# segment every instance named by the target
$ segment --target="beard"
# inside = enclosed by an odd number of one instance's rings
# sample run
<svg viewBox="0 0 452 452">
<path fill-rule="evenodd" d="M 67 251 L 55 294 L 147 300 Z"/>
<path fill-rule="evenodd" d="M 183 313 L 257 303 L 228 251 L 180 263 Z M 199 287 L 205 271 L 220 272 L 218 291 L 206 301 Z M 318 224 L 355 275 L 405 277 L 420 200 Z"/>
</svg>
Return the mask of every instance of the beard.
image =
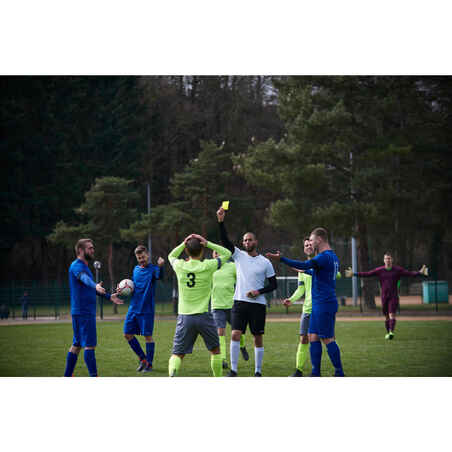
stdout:
<svg viewBox="0 0 452 452">
<path fill-rule="evenodd" d="M 247 252 L 251 252 L 255 251 L 256 247 L 255 245 L 249 245 L 244 247 Z"/>
<path fill-rule="evenodd" d="M 84 256 L 85 260 L 90 261 L 94 259 L 91 255 L 85 252 L 84 251 Z"/>
</svg>

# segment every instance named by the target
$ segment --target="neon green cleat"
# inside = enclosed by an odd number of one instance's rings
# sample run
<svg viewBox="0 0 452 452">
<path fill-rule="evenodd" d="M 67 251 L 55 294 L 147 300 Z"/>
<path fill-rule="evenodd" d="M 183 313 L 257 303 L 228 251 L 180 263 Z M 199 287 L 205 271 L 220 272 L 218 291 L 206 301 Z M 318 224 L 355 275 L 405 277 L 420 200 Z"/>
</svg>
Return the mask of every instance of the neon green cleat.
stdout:
<svg viewBox="0 0 452 452">
<path fill-rule="evenodd" d="M 385 339 L 388 340 L 390 339 L 390 335 L 388 332 L 385 336 Z"/>
<path fill-rule="evenodd" d="M 385 339 L 388 340 L 392 340 L 394 338 L 394 334 L 393 332 L 389 332 L 385 335 Z"/>
</svg>

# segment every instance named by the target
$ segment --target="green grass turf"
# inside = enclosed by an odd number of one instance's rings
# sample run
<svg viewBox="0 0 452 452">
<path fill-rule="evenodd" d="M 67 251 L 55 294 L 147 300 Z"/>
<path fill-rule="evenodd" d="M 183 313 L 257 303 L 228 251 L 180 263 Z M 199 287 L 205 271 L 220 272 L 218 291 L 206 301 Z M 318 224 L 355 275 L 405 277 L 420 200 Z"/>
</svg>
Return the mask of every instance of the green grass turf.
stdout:
<svg viewBox="0 0 452 452">
<path fill-rule="evenodd" d="M 391 341 L 384 340 L 384 325 L 382 321 L 360 321 L 346 322 L 338 320 L 336 328 L 337 340 L 341 350 L 344 369 L 347 376 L 360 377 L 411 377 L 452 376 L 452 323 L 445 321 L 398 321 L 395 339 Z M 38 377 L 61 376 L 64 370 L 67 351 L 72 339 L 72 328 L 70 323 L 49 323 L 34 325 L 10 325 L 0 327 L 0 376 L 16 377 L 31 376 Z M 116 377 L 127 376 L 145 378 L 166 377 L 175 326 L 175 320 L 157 320 L 155 329 L 156 353 L 153 372 L 149 374 L 136 373 L 137 359 L 122 336 L 122 322 L 98 321 L 98 344 L 96 356 L 100 376 Z M 264 342 L 265 350 L 263 376 L 285 377 L 293 373 L 298 337 L 298 322 L 267 322 Z M 187 355 L 183 361 L 180 376 L 211 376 L 210 357 L 201 338 L 198 338 L 192 355 Z M 239 376 L 252 376 L 254 372 L 254 355 L 251 336 L 247 334 L 247 347 L 250 353 L 250 360 L 245 363 L 240 356 L 239 365 Z M 322 375 L 332 376 L 333 370 L 324 347 L 322 359 Z M 88 376 L 82 351 L 76 367 L 75 376 Z M 307 363 L 304 374 L 310 374 L 310 367 Z"/>
</svg>

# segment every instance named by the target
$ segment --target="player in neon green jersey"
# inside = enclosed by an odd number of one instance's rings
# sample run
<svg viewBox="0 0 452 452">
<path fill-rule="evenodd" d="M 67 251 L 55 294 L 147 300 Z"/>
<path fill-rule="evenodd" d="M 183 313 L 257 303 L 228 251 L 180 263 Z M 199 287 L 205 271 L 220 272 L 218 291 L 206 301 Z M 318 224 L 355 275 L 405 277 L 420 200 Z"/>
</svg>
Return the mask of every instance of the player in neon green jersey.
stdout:
<svg viewBox="0 0 452 452">
<path fill-rule="evenodd" d="M 231 324 L 231 312 L 234 301 L 234 295 L 237 276 L 235 262 L 229 261 L 224 264 L 213 275 L 213 282 L 211 300 L 212 313 L 216 324 L 220 342 L 220 350 L 223 362 L 223 369 L 227 369 L 228 365 L 226 359 L 226 346 L 225 331 L 227 323 Z M 245 361 L 249 360 L 249 355 L 246 349 L 245 342 L 245 334 L 242 334 L 240 340 L 240 350 Z M 212 251 L 212 257 L 215 258 L 219 257 L 218 252 Z"/>
<path fill-rule="evenodd" d="M 300 299 L 304 295 L 305 297 L 302 314 L 300 321 L 300 341 L 298 345 L 296 356 L 296 370 L 290 377 L 302 377 L 303 375 L 302 370 L 309 354 L 309 338 L 308 333 L 310 317 L 312 312 L 312 296 L 311 292 L 312 282 L 312 277 L 309 273 L 295 269 L 298 273 L 298 286 L 294 293 L 288 298 L 283 301 L 284 305 L 288 306 L 293 302 Z M 304 252 L 310 260 L 314 254 L 314 250 L 310 242 L 309 238 L 304 238 Z M 340 271 L 339 273 L 338 271 L 337 278 L 341 277 Z"/>
<path fill-rule="evenodd" d="M 191 234 L 169 254 L 168 259 L 176 274 L 178 280 L 179 300 L 179 311 L 173 343 L 172 355 L 169 360 L 169 375 L 174 378 L 179 372 L 182 360 L 186 354 L 192 353 L 194 344 L 199 333 L 203 338 L 205 344 L 211 355 L 211 366 L 213 374 L 217 377 L 222 376 L 222 359 L 220 353 L 220 347 L 218 335 L 213 317 L 209 310 L 209 303 L 211 295 L 213 273 L 221 267 L 231 256 L 231 252 L 225 248 L 207 241 L 201 235 Z M 203 259 L 205 247 L 217 251 L 219 255 L 217 259 Z M 184 249 L 189 257 L 188 260 L 178 259 Z"/>
</svg>

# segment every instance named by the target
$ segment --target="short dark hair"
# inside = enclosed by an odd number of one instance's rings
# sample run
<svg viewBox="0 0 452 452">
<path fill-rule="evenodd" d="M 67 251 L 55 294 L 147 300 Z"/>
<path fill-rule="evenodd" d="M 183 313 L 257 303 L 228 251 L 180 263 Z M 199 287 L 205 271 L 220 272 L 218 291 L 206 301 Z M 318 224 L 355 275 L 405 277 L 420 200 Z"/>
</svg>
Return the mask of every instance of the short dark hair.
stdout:
<svg viewBox="0 0 452 452">
<path fill-rule="evenodd" d="M 310 239 L 310 237 L 309 236 L 305 236 L 303 239 L 303 244 L 305 241 L 309 241 Z"/>
<path fill-rule="evenodd" d="M 246 234 L 251 234 L 253 236 L 254 240 L 257 240 L 256 234 L 252 232 L 247 232 L 242 236 L 248 235 Z"/>
<path fill-rule="evenodd" d="M 317 227 L 310 233 L 317 236 L 321 238 L 326 242 L 328 242 L 328 233 L 326 229 L 321 227 Z"/>
<path fill-rule="evenodd" d="M 147 253 L 148 251 L 147 247 L 143 245 L 139 245 L 135 248 L 134 253 L 137 254 Z"/>
<path fill-rule="evenodd" d="M 86 248 L 86 244 L 91 243 L 93 243 L 93 240 L 88 238 L 84 238 L 78 240 L 74 248 L 75 248 L 75 252 L 77 256 L 79 254 L 79 250 L 82 249 L 84 250 Z"/>
<path fill-rule="evenodd" d="M 384 256 L 388 256 L 393 257 L 393 255 L 391 251 L 387 250 L 384 254 Z"/>
<path fill-rule="evenodd" d="M 201 254 L 203 247 L 201 244 L 200 240 L 196 238 L 190 238 L 186 243 L 186 249 L 188 254 L 192 257 L 197 257 Z"/>
</svg>

